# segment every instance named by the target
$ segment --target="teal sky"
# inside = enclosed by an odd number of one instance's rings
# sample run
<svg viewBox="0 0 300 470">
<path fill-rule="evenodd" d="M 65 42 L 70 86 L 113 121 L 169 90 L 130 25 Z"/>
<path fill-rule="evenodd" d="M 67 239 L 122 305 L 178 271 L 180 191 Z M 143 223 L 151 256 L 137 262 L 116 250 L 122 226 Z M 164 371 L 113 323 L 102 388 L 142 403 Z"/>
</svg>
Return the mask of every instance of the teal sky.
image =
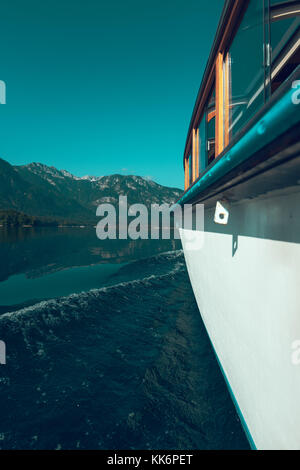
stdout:
<svg viewBox="0 0 300 470">
<path fill-rule="evenodd" d="M 0 79 L 7 83 L 7 105 L 0 105 L 0 156 L 13 164 L 24 164 L 34 161 L 65 169 L 78 176 L 118 173 L 147 176 L 162 184 L 183 187 L 183 175 L 182 158 L 187 131 L 194 103 L 213 40 L 223 5 L 223 0 L 90 0 L 38 0 L 3 0 L 0 11 Z"/>
</svg>

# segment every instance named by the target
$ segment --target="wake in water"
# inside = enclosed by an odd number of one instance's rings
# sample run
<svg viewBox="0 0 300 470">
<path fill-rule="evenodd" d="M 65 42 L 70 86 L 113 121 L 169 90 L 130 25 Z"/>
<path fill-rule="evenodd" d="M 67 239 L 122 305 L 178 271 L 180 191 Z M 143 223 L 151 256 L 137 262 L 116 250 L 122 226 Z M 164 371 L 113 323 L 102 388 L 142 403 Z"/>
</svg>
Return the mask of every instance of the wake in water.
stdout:
<svg viewBox="0 0 300 470">
<path fill-rule="evenodd" d="M 0 369 L 0 397 L 3 411 L 0 426 L 0 448 L 7 449 L 174 449 L 248 448 L 247 443 L 212 351 L 193 296 L 181 250 L 162 254 L 124 266 L 103 288 L 43 302 L 20 310 L 3 314 L 0 318 L 0 336 L 7 344 L 7 364 Z"/>
</svg>

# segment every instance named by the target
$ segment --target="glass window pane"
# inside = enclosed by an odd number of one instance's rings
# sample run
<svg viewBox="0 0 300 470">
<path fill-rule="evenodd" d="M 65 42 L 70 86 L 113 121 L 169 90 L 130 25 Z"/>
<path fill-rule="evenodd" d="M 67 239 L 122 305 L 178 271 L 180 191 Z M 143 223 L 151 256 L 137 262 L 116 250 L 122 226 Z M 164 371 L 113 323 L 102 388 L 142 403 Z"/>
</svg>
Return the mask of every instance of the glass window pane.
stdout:
<svg viewBox="0 0 300 470">
<path fill-rule="evenodd" d="M 203 117 L 200 122 L 199 127 L 199 170 L 201 174 L 204 171 L 207 166 L 207 162 L 206 137 L 206 124 L 205 117 Z"/>
<path fill-rule="evenodd" d="M 295 4 L 300 0 L 270 0 L 270 4 L 271 6 L 275 5 L 288 4 L 294 4 L 295 2 Z"/>
<path fill-rule="evenodd" d="M 263 19 L 264 15 L 263 2 L 260 0 L 251 0 L 248 8 L 243 18 L 229 51 L 229 64 L 230 70 L 229 75 L 230 79 L 229 104 L 230 108 L 229 129 L 230 136 L 235 136 L 238 131 L 245 125 L 264 104 L 264 23 Z"/>
<path fill-rule="evenodd" d="M 270 31 L 271 39 L 272 61 L 272 67 L 271 72 L 272 84 L 271 89 L 273 93 L 289 76 L 298 65 L 300 60 L 299 40 L 300 34 L 300 16 L 295 16 L 281 19 L 277 19 L 282 10 L 273 8 L 273 14 L 271 11 L 271 18 Z"/>
<path fill-rule="evenodd" d="M 274 62 L 284 47 L 295 33 L 300 24 L 300 20 L 299 17 L 292 17 L 284 19 L 278 21 L 271 21 L 271 37 L 272 57 L 272 61 Z"/>
<path fill-rule="evenodd" d="M 206 112 L 206 127 L 207 149 L 207 163 L 210 164 L 214 160 L 215 156 L 215 141 L 216 119 L 216 104 L 215 85 L 210 98 L 207 105 Z"/>
</svg>

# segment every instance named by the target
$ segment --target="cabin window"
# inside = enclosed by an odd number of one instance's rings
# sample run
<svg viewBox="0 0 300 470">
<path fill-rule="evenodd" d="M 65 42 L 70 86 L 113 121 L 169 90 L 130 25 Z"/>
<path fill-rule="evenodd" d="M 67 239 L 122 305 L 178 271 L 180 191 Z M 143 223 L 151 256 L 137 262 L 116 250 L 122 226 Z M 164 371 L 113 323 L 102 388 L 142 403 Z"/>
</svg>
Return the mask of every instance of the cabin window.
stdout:
<svg viewBox="0 0 300 470">
<path fill-rule="evenodd" d="M 216 155 L 215 146 L 216 138 L 215 140 L 216 132 L 216 99 L 215 86 L 214 86 L 207 103 L 206 110 L 206 141 L 207 163 L 208 165 L 214 161 Z"/>
<path fill-rule="evenodd" d="M 299 65 L 300 61 L 300 0 L 251 0 L 247 3 L 239 24 L 235 26 L 233 40 L 225 46 L 223 50 L 219 50 L 215 59 L 215 69 L 212 79 L 213 85 L 203 106 L 200 111 L 200 119 L 193 129 L 189 152 L 185 162 L 185 185 L 187 189 L 197 178 L 229 144 L 232 139 L 238 134 L 263 106 L 272 93 L 274 93 Z"/>
<path fill-rule="evenodd" d="M 271 1 L 270 10 L 270 40 L 272 61 L 271 70 L 271 94 L 285 81 L 298 65 L 300 61 L 300 49 L 299 45 L 300 41 L 300 2 L 285 2 Z"/>
<path fill-rule="evenodd" d="M 251 0 L 227 54 L 225 54 L 225 67 L 228 67 L 228 78 L 227 83 L 229 95 L 227 105 L 225 100 L 226 109 L 224 114 L 226 119 L 226 111 L 228 112 L 228 123 L 227 136 L 225 136 L 225 142 L 231 140 L 245 125 L 264 104 L 264 82 L 265 78 L 264 61 L 264 50 L 263 46 L 264 42 L 264 8 L 262 0 Z"/>
<path fill-rule="evenodd" d="M 207 112 L 201 119 L 199 124 L 193 131 L 193 182 L 197 179 L 201 173 L 203 173 L 206 168 L 208 163 L 207 160 L 208 150 L 207 152 L 208 142 L 206 138 L 207 120 Z"/>
<path fill-rule="evenodd" d="M 198 150 L 199 157 L 198 155 L 199 161 L 199 170 L 200 174 L 206 169 L 207 165 L 207 153 L 206 132 L 206 118 L 202 117 L 198 127 L 198 146 L 199 152 Z"/>
</svg>

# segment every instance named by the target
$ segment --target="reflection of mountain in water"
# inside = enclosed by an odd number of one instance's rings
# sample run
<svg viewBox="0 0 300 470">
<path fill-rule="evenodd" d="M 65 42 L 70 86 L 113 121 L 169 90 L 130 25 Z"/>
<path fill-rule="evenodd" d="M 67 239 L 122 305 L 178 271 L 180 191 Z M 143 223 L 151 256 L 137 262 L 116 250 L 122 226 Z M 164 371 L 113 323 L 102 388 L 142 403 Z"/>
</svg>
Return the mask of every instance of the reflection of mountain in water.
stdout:
<svg viewBox="0 0 300 470">
<path fill-rule="evenodd" d="M 180 247 L 180 241 L 158 240 L 110 240 L 100 241 L 96 236 L 95 229 L 83 228 L 70 228 L 8 229 L 0 228 L 0 282 L 15 274 L 26 273 L 27 277 L 36 277 L 65 268 L 76 266 L 85 266 L 102 263 L 123 263 L 133 260 L 148 257 L 155 253 L 176 249 Z"/>
</svg>

